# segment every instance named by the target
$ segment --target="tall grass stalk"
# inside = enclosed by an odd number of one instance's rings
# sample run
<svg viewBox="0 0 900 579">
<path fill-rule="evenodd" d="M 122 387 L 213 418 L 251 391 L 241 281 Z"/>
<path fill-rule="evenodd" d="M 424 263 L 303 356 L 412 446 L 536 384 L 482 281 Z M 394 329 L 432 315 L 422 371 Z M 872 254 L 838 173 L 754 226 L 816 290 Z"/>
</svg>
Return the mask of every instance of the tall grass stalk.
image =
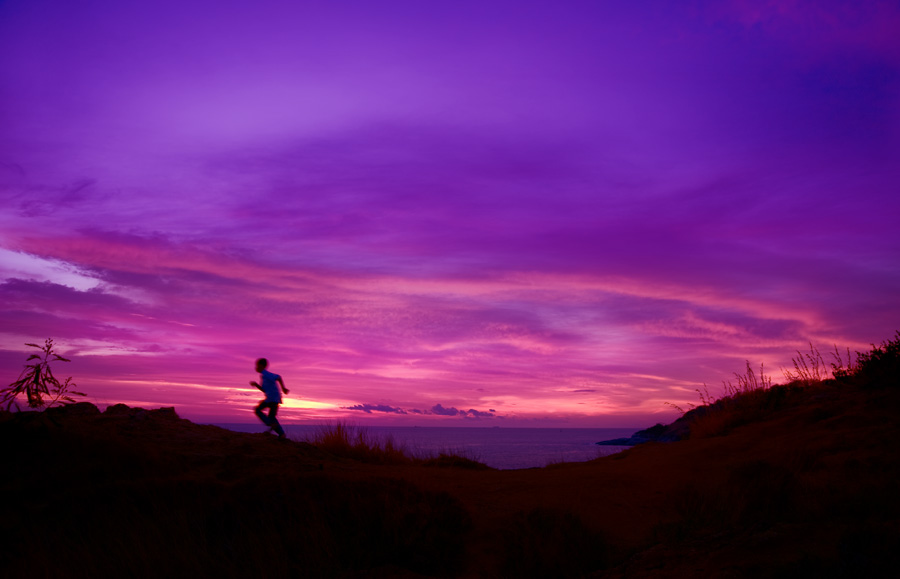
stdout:
<svg viewBox="0 0 900 579">
<path fill-rule="evenodd" d="M 764 366 L 761 362 L 760 367 L 759 375 L 756 374 L 750 365 L 749 361 L 746 361 L 746 369 L 745 374 L 734 373 L 738 384 L 733 384 L 729 381 L 723 383 L 726 398 L 762 390 L 766 390 L 770 388 L 772 384 L 771 377 L 766 376 L 764 372 Z"/>
<path fill-rule="evenodd" d="M 847 361 L 845 365 L 842 355 L 835 344 L 834 350 L 831 354 L 835 361 L 831 363 L 832 373 L 834 378 L 843 378 L 851 376 L 856 373 L 858 366 L 854 362 L 851 356 L 849 348 L 846 348 Z"/>
<path fill-rule="evenodd" d="M 810 351 L 807 353 L 801 353 L 798 349 L 796 358 L 792 358 L 794 370 L 786 369 L 781 369 L 787 383 L 798 383 L 804 386 L 814 385 L 820 383 L 824 380 L 829 378 L 827 368 L 824 360 L 818 350 L 809 342 Z M 836 345 L 834 350 L 837 351 Z"/>
</svg>

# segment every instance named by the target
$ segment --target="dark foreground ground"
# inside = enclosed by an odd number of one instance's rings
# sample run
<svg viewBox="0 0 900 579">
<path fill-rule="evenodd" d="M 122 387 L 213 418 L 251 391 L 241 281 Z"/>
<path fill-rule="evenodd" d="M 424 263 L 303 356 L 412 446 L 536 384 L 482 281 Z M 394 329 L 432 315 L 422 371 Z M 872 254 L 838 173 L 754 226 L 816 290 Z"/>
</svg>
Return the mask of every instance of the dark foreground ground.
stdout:
<svg viewBox="0 0 900 579">
<path fill-rule="evenodd" d="M 850 386 L 831 382 L 807 387 L 774 387 L 747 413 L 733 413 L 697 429 L 695 438 L 669 443 L 650 443 L 592 462 L 513 471 L 430 465 L 380 465 L 339 458 L 302 442 L 279 442 L 269 435 L 237 433 L 180 419 L 171 408 L 151 411 L 115 406 L 103 413 L 87 403 L 41 413 L 0 414 L 0 438 L 3 448 L 0 568 L 7 577 L 211 576 L 266 577 L 565 577 L 872 577 L 895 576 L 900 560 L 899 389 Z"/>
</svg>

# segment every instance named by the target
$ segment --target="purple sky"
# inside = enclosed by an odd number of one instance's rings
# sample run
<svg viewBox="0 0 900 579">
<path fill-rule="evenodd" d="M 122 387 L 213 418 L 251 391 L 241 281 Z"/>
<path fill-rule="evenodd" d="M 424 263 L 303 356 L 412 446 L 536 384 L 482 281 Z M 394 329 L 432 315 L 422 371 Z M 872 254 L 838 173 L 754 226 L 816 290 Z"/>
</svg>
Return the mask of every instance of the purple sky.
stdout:
<svg viewBox="0 0 900 579">
<path fill-rule="evenodd" d="M 176 407 L 181 416 L 204 421 L 254 421 L 253 360 L 266 355 L 292 391 L 280 416 L 287 422 L 341 418 L 374 424 L 642 427 L 678 415 L 664 403 L 698 402 L 695 389 L 707 383 L 714 392 L 749 360 L 783 382 L 781 371 L 806 344 L 863 350 L 900 330 L 900 9 L 896 1 L 524 2 L 81 1 L 7 0 L 0 10 L 0 380 L 13 382 L 27 357 L 23 343 L 52 338 L 73 363 L 62 366 L 94 403 Z"/>
</svg>

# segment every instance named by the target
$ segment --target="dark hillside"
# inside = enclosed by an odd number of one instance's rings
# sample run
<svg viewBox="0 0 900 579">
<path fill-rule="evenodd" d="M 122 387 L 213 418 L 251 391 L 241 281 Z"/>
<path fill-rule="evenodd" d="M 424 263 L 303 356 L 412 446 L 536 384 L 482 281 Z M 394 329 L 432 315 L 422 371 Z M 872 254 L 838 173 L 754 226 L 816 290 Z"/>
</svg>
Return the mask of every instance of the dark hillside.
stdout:
<svg viewBox="0 0 900 579">
<path fill-rule="evenodd" d="M 86 402 L 41 413 L 0 413 L 0 437 L 4 450 L 2 528 L 7 530 L 0 558 L 6 576 L 317 576 L 454 576 L 477 577 L 554 576 L 640 577 L 874 577 L 894 575 L 900 552 L 900 391 L 892 375 L 871 370 L 838 379 L 774 387 L 735 397 L 691 416 L 686 440 L 653 442 L 595 461 L 515 471 L 467 468 L 465 462 L 437 461 L 453 467 L 428 466 L 412 461 L 386 465 L 342 458 L 310 445 L 259 434 L 237 433 L 180 419 L 172 409 L 146 410 L 115 406 L 102 413 Z"/>
<path fill-rule="evenodd" d="M 102 414 L 92 405 L 83 403 L 42 413 L 5 414 L 0 422 L 8 469 L 0 487 L 8 501 L 3 513 L 3 527 L 17 532 L 4 543 L 0 565 L 11 576 L 255 576 L 289 576 L 300 571 L 320 576 L 363 569 L 405 569 L 425 573 L 457 570 L 469 521 L 465 510 L 450 495 L 424 490 L 384 472 L 369 472 L 364 479 L 339 474 L 356 468 L 303 443 L 277 441 L 272 436 L 236 433 L 179 419 L 172 409 L 146 410 L 115 406 Z"/>
</svg>

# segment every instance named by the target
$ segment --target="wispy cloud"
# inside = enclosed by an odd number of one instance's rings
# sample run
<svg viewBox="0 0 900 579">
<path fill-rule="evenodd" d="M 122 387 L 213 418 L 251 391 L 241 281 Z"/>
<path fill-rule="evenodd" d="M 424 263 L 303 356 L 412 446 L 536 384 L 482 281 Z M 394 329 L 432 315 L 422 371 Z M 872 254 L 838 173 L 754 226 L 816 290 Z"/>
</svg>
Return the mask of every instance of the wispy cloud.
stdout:
<svg viewBox="0 0 900 579">
<path fill-rule="evenodd" d="M 407 412 L 400 408 L 381 404 L 358 404 L 353 406 L 343 407 L 347 410 L 360 411 L 370 414 L 373 412 L 400 414 L 407 414 Z"/>
</svg>

